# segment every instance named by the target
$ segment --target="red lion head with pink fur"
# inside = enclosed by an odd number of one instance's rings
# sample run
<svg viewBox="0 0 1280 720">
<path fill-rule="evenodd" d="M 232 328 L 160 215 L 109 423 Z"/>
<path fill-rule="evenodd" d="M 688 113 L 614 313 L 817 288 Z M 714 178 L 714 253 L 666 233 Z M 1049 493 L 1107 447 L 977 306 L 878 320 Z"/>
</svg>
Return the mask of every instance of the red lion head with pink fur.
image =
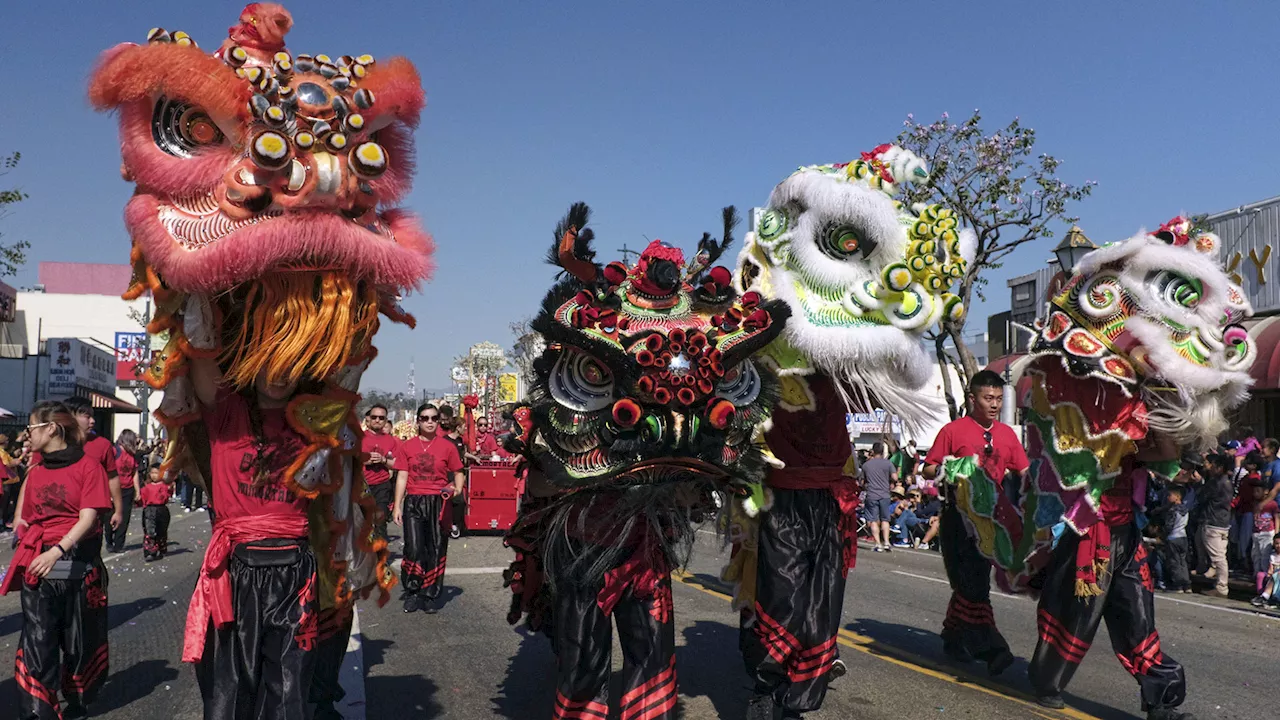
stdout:
<svg viewBox="0 0 1280 720">
<path fill-rule="evenodd" d="M 226 42 L 213 55 L 200 50 L 186 33 L 152 29 L 146 45 L 123 44 L 105 52 L 93 76 L 89 96 L 96 108 L 119 110 L 124 178 L 137 183 L 137 192 L 126 208 L 126 223 L 138 250 L 167 286 L 193 292 L 217 292 L 276 270 L 340 268 L 349 275 L 391 289 L 414 287 L 430 274 L 431 241 L 411 214 L 390 207 L 409 191 L 413 167 L 413 132 L 425 101 L 416 69 L 403 57 L 376 63 L 371 56 L 290 55 L 283 38 L 292 25 L 291 15 L 279 4 L 257 3 L 247 6 Z"/>
</svg>

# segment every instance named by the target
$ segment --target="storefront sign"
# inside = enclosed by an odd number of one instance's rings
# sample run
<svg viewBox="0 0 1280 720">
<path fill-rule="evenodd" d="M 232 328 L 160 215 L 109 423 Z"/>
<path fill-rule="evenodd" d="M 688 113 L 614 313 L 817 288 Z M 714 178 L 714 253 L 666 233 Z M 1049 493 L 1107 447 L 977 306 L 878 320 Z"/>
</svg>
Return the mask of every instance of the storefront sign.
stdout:
<svg viewBox="0 0 1280 720">
<path fill-rule="evenodd" d="M 851 438 L 856 438 L 862 435 L 877 435 L 886 434 L 897 436 L 901 434 L 901 421 L 895 416 L 891 416 L 884 410 L 877 410 L 873 413 L 855 413 L 846 415 L 846 425 Z"/>
<path fill-rule="evenodd" d="M 49 359 L 46 378 L 46 396 L 51 399 L 59 399 L 75 396 L 77 385 L 110 395 L 114 395 L 116 386 L 116 361 L 111 353 L 75 338 L 52 338 L 45 341 Z"/>
</svg>

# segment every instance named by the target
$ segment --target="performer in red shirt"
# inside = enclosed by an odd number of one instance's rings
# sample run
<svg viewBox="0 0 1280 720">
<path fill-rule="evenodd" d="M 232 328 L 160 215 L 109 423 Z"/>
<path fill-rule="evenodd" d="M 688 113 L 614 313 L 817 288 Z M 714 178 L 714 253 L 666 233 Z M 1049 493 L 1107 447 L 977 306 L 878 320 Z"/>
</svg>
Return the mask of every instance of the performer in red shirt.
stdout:
<svg viewBox="0 0 1280 720">
<path fill-rule="evenodd" d="M 245 703 L 258 703 L 257 716 L 298 720 L 310 717 L 308 702 L 318 630 L 317 566 L 308 538 L 308 501 L 284 482 L 285 470 L 300 456 L 307 443 L 286 421 L 285 409 L 298 388 L 297 383 L 271 383 L 261 373 L 252 387 L 240 394 L 222 385 L 222 374 L 215 360 L 192 358 L 191 376 L 210 443 L 210 495 L 215 514 L 213 532 L 188 615 L 183 661 L 195 662 L 206 718 L 240 718 L 255 714 Z"/>
<path fill-rule="evenodd" d="M 418 434 L 401 445 L 402 456 L 397 465 L 397 479 L 394 514 L 394 521 L 404 528 L 404 554 L 401 571 L 401 581 L 404 586 L 404 612 L 422 611 L 433 614 L 436 610 L 435 603 L 442 591 L 449 533 L 448 498 L 462 492 L 464 479 L 461 461 L 456 448 L 439 429 L 440 412 L 436 406 L 424 403 L 417 411 Z"/>
<path fill-rule="evenodd" d="M 170 521 L 170 514 L 167 504 L 172 494 L 170 487 L 163 479 L 159 467 L 152 467 L 149 471 L 149 477 L 139 494 L 139 503 L 143 508 L 142 517 L 144 532 L 143 548 L 145 561 L 163 558 L 167 550 L 167 534 Z"/>
<path fill-rule="evenodd" d="M 400 453 L 400 441 L 391 433 L 387 407 L 376 403 L 365 411 L 366 429 L 361 442 L 361 451 L 367 456 L 364 465 L 364 478 L 371 494 L 384 514 L 376 525 L 376 531 L 381 538 L 387 538 L 386 528 L 393 509 L 395 485 L 392 481 L 392 473 L 396 458 Z"/>
<path fill-rule="evenodd" d="M 15 678 L 19 691 L 19 718 L 39 720 L 88 716 L 86 706 L 93 701 L 106 678 L 108 665 L 107 575 L 101 557 L 101 532 L 97 519 L 111 506 L 106 474 L 97 460 L 86 455 L 83 444 L 84 435 L 71 411 L 62 403 L 46 401 L 34 406 L 27 429 L 31 449 L 42 453 L 42 461 L 30 469 L 21 491 L 14 527 L 21 539 L 0 589 L 0 595 L 20 588 L 23 625 L 15 662 Z M 57 692 L 60 687 L 68 706 L 60 712 Z"/>
<path fill-rule="evenodd" d="M 938 485 L 945 494 L 939 534 L 945 568 L 953 591 L 943 623 L 942 638 L 946 655 L 963 663 L 975 658 L 986 663 L 992 676 L 1002 672 L 1014 662 L 1008 644 L 996 627 L 990 599 L 991 562 L 981 554 L 964 524 L 945 482 Z M 984 370 L 974 375 L 968 389 L 969 414 L 949 423 L 940 430 L 925 459 L 923 474 L 926 479 L 935 479 L 944 460 L 950 457 L 977 457 L 987 475 L 997 483 L 1008 482 L 1011 473 L 1017 483 L 1030 465 L 1017 436 L 1010 427 L 998 420 L 1003 404 L 1004 380 L 995 372 Z"/>
<path fill-rule="evenodd" d="M 138 468 L 138 464 L 136 455 L 138 438 L 137 433 L 130 429 L 124 429 L 119 435 L 116 443 L 112 450 L 120 492 L 119 522 L 113 525 L 108 533 L 104 527 L 104 536 L 109 540 L 103 543 L 114 553 L 124 552 L 136 492 L 135 484 Z"/>
<path fill-rule="evenodd" d="M 112 503 L 112 513 L 104 513 L 100 516 L 104 535 L 109 535 L 111 530 L 123 522 L 123 504 L 122 491 L 117 472 L 115 449 L 111 441 L 96 434 L 94 428 L 96 423 L 90 401 L 73 396 L 62 401 L 74 416 L 85 440 L 83 444 L 84 453 L 103 467 L 108 478 L 108 488 Z M 32 459 L 33 464 L 41 462 L 41 453 L 35 452 Z M 104 546 L 110 551 L 111 542 L 104 542 Z"/>
</svg>

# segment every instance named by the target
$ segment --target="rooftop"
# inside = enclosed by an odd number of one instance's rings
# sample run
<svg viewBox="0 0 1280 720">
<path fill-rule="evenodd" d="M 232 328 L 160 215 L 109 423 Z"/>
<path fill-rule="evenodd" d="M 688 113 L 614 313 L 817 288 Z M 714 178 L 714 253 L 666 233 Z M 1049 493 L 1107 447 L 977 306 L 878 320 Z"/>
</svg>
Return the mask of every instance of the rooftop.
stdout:
<svg viewBox="0 0 1280 720">
<path fill-rule="evenodd" d="M 40 262 L 38 266 L 38 281 L 46 293 L 85 295 L 105 295 L 118 296 L 126 290 L 130 282 L 132 272 L 130 265 L 63 262 Z"/>
</svg>

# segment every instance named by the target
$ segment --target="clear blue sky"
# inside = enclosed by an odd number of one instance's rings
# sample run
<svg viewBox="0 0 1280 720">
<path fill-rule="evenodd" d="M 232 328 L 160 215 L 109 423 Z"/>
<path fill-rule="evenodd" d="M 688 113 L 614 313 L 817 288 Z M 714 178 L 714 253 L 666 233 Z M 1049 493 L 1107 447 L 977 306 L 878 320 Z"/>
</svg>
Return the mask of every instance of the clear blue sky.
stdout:
<svg viewBox="0 0 1280 720">
<path fill-rule="evenodd" d="M 436 278 L 406 304 L 420 318 L 417 331 L 387 325 L 377 339 L 381 353 L 364 386 L 402 389 L 410 355 L 417 361 L 419 387 L 445 387 L 450 359 L 482 339 L 509 346 L 508 322 L 533 313 L 553 274 L 541 261 L 557 218 L 576 199 L 592 204 L 602 260 L 656 236 L 689 248 L 704 230 L 717 232 L 720 206 L 759 206 L 774 185 L 800 164 L 845 161 L 896 135 L 907 112 L 926 120 L 948 110 L 955 118 L 981 107 L 991 129 L 1016 115 L 1038 131 L 1038 147 L 1063 159 L 1066 180 L 1100 182 L 1093 197 L 1076 208 L 1084 230 L 1096 241 L 1116 240 L 1181 212 L 1215 212 L 1277 194 L 1276 5 L 1270 3 L 1112 2 L 648 2 L 417 2 L 289 2 L 296 23 L 288 42 L 293 53 L 407 55 L 420 69 L 429 100 L 418 135 L 419 176 L 406 204 L 420 214 L 438 242 Z M 149 26 L 186 30 L 207 50 L 219 45 L 244 2 L 45 2 L 7 3 L 0 32 L 0 58 L 7 75 L 7 101 L 0 104 L 0 152 L 23 151 L 22 167 L 2 182 L 16 181 L 31 195 L 1 227 L 7 238 L 32 241 L 29 266 L 15 280 L 30 285 L 40 260 L 127 262 L 128 242 L 120 216 L 132 188 L 119 179 L 115 120 L 92 113 L 84 97 L 85 80 L 98 52 L 120 41 L 142 42 Z M 1018 253 L 1007 266 L 992 272 L 992 301 L 973 308 L 971 330 L 985 328 L 985 315 L 1008 307 L 1005 278 L 1033 270 L 1048 258 L 1051 240 Z"/>
</svg>

